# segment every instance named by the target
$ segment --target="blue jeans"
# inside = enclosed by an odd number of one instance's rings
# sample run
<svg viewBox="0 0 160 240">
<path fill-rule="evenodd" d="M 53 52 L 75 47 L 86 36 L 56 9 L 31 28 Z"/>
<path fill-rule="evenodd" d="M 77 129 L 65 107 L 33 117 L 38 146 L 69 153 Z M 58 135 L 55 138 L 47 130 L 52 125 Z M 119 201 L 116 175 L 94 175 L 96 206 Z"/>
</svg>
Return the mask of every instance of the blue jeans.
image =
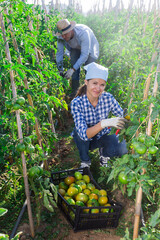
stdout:
<svg viewBox="0 0 160 240">
<path fill-rule="evenodd" d="M 72 89 L 71 98 L 74 98 L 79 87 L 80 72 L 80 68 L 78 69 L 73 73 L 71 81 L 71 87 Z M 81 52 L 79 49 L 71 49 L 70 53 L 71 61 L 72 66 L 76 63 L 80 56 Z M 86 65 L 92 62 L 94 62 L 97 60 L 95 59 L 90 56 L 89 56 L 87 60 L 84 65 Z"/>
<path fill-rule="evenodd" d="M 89 141 L 83 141 L 79 136 L 75 128 L 74 127 L 73 134 L 74 140 L 77 146 L 80 155 L 81 161 L 90 161 L 89 152 L 89 150 L 93 150 L 97 148 L 101 149 L 102 151 L 102 155 L 105 157 L 111 157 L 109 158 L 116 157 L 120 157 L 128 152 L 125 141 L 119 142 L 118 138 L 119 137 L 114 134 L 112 135 L 106 135 L 108 134 L 103 135 L 100 139 L 97 139 L 96 136 L 91 139 L 93 140 Z"/>
</svg>

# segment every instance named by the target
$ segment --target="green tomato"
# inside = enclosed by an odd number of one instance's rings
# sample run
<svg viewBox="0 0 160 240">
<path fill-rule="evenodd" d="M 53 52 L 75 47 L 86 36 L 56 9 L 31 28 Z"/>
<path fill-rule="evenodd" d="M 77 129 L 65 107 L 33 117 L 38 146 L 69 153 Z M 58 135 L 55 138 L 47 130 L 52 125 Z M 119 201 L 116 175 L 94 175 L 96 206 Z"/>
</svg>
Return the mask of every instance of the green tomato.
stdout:
<svg viewBox="0 0 160 240">
<path fill-rule="evenodd" d="M 13 108 L 12 107 L 12 101 L 11 100 L 7 100 L 6 102 L 5 100 L 5 105 L 7 109 Z"/>
<path fill-rule="evenodd" d="M 25 137 L 23 141 L 24 141 L 24 144 L 31 144 L 31 138 L 29 137 Z"/>
<path fill-rule="evenodd" d="M 155 143 L 155 139 L 151 136 L 147 136 L 145 140 L 145 145 L 148 147 L 150 147 L 154 145 Z"/>
<path fill-rule="evenodd" d="M 26 149 L 26 152 L 29 153 L 33 153 L 35 149 L 33 145 L 31 144 L 29 144 Z"/>
<path fill-rule="evenodd" d="M 23 97 L 19 97 L 16 101 L 16 103 L 20 105 L 21 106 L 23 106 L 25 102 L 25 98 Z"/>
<path fill-rule="evenodd" d="M 150 154 L 154 154 L 158 151 L 158 147 L 154 146 L 152 146 L 148 148 L 148 151 Z"/>
<path fill-rule="evenodd" d="M 120 183 L 125 184 L 129 183 L 128 182 L 128 179 L 126 174 L 125 174 L 123 170 L 122 172 L 120 172 L 119 176 L 118 174 L 118 179 Z"/>
<path fill-rule="evenodd" d="M 18 145 L 17 143 L 16 149 L 18 152 L 22 152 L 25 151 L 25 145 L 23 143 L 19 143 Z"/>
<path fill-rule="evenodd" d="M 144 134 L 139 134 L 138 139 L 139 142 L 144 143 L 145 141 L 146 135 Z"/>
<path fill-rule="evenodd" d="M 147 148 L 144 144 L 140 144 L 140 145 L 136 147 L 136 152 L 139 154 L 145 154 L 147 150 Z"/>
<path fill-rule="evenodd" d="M 39 166 L 34 166 L 30 168 L 28 174 L 29 178 L 34 178 L 34 179 L 42 175 L 43 173 L 43 169 Z"/>
<path fill-rule="evenodd" d="M 132 144 L 133 148 L 136 150 L 137 147 L 139 147 L 140 143 L 136 141 L 135 140 Z"/>
<path fill-rule="evenodd" d="M 14 111 L 15 110 L 18 110 L 22 107 L 18 104 L 16 102 L 13 106 Z"/>
</svg>

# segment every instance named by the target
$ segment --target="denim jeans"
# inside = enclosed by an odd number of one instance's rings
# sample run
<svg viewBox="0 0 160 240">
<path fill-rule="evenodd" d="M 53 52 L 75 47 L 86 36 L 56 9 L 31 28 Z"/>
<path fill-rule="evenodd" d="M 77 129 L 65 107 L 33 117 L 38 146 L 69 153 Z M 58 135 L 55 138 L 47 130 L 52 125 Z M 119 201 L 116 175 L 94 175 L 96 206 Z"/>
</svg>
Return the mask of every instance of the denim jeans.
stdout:
<svg viewBox="0 0 160 240">
<path fill-rule="evenodd" d="M 93 140 L 89 141 L 83 141 L 79 136 L 76 130 L 76 128 L 74 128 L 73 133 L 74 140 L 76 144 L 79 151 L 81 161 L 90 161 L 89 152 L 89 150 L 93 150 L 97 148 L 101 149 L 102 153 L 103 156 L 112 158 L 113 157 L 120 157 L 128 152 L 125 141 L 119 142 L 118 138 L 119 137 L 114 134 L 112 135 L 106 135 L 108 134 L 103 135 L 100 139 L 97 139 L 96 136 L 91 139 Z"/>
<path fill-rule="evenodd" d="M 73 73 L 71 81 L 71 89 L 72 87 L 71 99 L 74 98 L 79 87 L 80 72 L 80 68 L 78 69 Z M 80 56 L 81 52 L 79 49 L 71 49 L 70 55 L 71 59 L 71 62 L 72 66 L 76 63 Z M 86 65 L 92 62 L 94 62 L 97 60 L 95 59 L 90 56 L 89 56 L 87 60 L 84 65 Z"/>
</svg>

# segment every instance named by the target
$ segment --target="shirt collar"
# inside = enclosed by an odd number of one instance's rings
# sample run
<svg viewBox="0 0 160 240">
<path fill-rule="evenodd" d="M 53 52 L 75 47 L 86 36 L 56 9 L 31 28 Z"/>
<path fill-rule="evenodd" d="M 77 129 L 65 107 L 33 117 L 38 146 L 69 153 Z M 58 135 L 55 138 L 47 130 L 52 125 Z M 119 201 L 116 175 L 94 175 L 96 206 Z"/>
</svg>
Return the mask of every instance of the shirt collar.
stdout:
<svg viewBox="0 0 160 240">
<path fill-rule="evenodd" d="M 92 108 L 93 106 L 89 101 L 86 94 L 84 96 L 83 94 L 83 99 L 84 99 L 87 105 L 87 107 L 91 106 Z M 98 103 L 96 107 L 103 102 L 103 95 L 102 97 L 103 93 L 102 91 L 102 94 L 99 96 Z"/>
</svg>

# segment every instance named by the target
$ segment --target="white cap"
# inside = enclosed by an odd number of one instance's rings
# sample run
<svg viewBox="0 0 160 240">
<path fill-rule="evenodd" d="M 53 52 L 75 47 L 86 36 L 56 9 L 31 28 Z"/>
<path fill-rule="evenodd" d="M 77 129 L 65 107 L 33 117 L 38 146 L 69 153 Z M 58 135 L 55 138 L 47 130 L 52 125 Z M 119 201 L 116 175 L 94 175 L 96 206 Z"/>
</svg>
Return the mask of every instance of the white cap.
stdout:
<svg viewBox="0 0 160 240">
<path fill-rule="evenodd" d="M 105 67 L 94 62 L 93 62 L 89 64 L 85 66 L 84 65 L 84 69 L 87 71 L 85 79 L 88 80 L 88 79 L 99 78 L 104 80 L 107 81 L 108 75 L 108 68 L 105 68 Z"/>
</svg>

